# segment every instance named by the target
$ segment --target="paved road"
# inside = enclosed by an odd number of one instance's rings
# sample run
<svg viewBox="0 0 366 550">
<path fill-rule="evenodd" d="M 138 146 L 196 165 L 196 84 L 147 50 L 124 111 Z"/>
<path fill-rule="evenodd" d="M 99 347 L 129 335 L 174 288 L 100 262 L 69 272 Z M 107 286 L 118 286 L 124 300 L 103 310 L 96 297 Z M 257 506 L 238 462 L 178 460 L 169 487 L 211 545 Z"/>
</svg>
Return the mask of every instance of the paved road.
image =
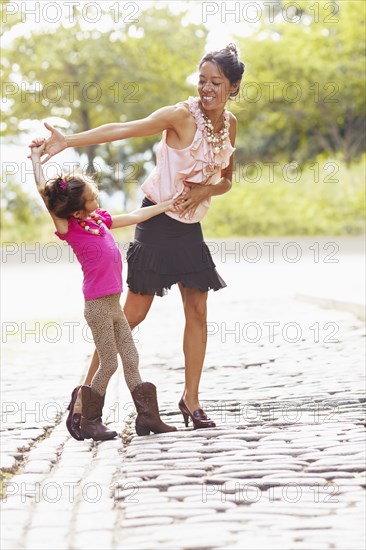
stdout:
<svg viewBox="0 0 366 550">
<path fill-rule="evenodd" d="M 92 348 L 82 319 L 73 308 L 67 316 L 61 310 L 56 318 L 43 302 L 39 311 L 27 312 L 23 328 L 20 319 L 6 326 L 3 388 L 2 469 L 8 472 L 2 504 L 2 548 L 7 549 L 170 549 L 258 549 L 307 550 L 365 548 L 364 515 L 365 461 L 364 450 L 364 325 L 349 313 L 321 309 L 266 288 L 261 299 L 258 289 L 251 295 L 242 278 L 228 288 L 210 296 L 208 350 L 202 385 L 202 402 L 217 424 L 217 430 L 186 430 L 176 405 L 182 390 L 184 372 L 179 345 L 182 329 L 179 298 L 176 292 L 154 304 L 150 316 L 135 336 L 140 352 L 143 377 L 157 384 L 163 417 L 178 426 L 178 433 L 137 438 L 133 428 L 133 407 L 119 371 L 111 381 L 105 410 L 108 422 L 122 435 L 117 440 L 96 444 L 72 441 L 64 427 L 65 409 L 71 388 L 79 381 Z"/>
</svg>

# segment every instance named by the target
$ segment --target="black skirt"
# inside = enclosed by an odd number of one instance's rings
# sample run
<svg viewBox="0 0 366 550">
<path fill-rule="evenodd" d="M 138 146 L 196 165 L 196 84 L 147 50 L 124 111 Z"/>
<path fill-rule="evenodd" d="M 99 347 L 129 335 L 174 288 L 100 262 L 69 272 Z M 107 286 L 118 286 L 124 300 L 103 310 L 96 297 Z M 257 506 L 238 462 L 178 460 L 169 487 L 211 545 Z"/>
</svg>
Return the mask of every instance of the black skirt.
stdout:
<svg viewBox="0 0 366 550">
<path fill-rule="evenodd" d="M 177 221 L 163 213 L 136 225 L 135 240 L 130 244 L 127 252 L 128 270 L 127 283 L 129 288 L 132 292 L 144 295 L 153 295 L 164 296 L 172 285 L 179 282 L 186 288 L 195 288 L 205 292 L 211 289 L 216 290 L 226 287 L 226 284 L 217 272 L 209 250 L 204 241 L 200 222 L 189 224 Z M 142 207 L 154 205 L 149 199 L 143 198 Z"/>
</svg>

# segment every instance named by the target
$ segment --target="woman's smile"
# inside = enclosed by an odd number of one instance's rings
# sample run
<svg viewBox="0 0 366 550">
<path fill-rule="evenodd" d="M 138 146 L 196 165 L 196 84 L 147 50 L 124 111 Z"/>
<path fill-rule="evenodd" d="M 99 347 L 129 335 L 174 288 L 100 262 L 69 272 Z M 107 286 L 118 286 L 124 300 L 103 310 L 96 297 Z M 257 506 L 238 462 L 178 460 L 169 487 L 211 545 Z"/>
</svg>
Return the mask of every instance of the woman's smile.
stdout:
<svg viewBox="0 0 366 550">
<path fill-rule="evenodd" d="M 213 103 L 215 99 L 215 97 L 211 95 L 210 96 L 206 95 L 203 95 L 201 98 L 202 103 L 205 105 L 209 105 Z"/>
</svg>

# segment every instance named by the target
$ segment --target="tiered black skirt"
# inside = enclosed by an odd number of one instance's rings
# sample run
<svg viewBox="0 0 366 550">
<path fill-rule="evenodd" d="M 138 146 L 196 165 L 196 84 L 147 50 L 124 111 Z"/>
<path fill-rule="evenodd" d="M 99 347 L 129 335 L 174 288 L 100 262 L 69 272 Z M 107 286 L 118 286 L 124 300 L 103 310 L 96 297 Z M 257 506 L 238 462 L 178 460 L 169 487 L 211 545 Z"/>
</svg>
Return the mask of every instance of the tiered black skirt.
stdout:
<svg viewBox="0 0 366 550">
<path fill-rule="evenodd" d="M 129 246 L 127 253 L 128 269 L 127 284 L 132 292 L 144 295 L 164 296 L 173 284 L 180 282 L 186 288 L 195 288 L 205 292 L 211 289 L 216 291 L 227 286 L 216 270 L 211 254 L 204 240 L 200 223 L 194 223 L 190 224 L 179 222 L 163 213 L 137 225 L 135 232 L 135 239 Z M 154 205 L 149 199 L 143 198 L 142 207 Z"/>
</svg>

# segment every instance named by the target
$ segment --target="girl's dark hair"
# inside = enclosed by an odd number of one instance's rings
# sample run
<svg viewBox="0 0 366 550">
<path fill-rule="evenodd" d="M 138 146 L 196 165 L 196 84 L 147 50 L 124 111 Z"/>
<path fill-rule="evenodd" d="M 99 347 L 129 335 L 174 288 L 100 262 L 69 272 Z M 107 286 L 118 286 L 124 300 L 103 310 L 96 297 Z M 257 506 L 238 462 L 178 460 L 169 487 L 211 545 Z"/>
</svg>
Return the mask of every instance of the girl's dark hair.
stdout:
<svg viewBox="0 0 366 550">
<path fill-rule="evenodd" d="M 85 201 L 83 197 L 86 187 L 85 181 L 80 176 L 58 176 L 58 177 L 47 182 L 44 189 L 43 194 L 47 204 L 48 210 L 58 217 L 67 219 L 70 218 L 75 211 L 82 210 L 84 209 Z"/>
<path fill-rule="evenodd" d="M 199 69 L 206 62 L 211 62 L 216 64 L 220 70 L 230 82 L 230 84 L 238 84 L 236 91 L 232 92 L 229 97 L 232 98 L 236 96 L 239 92 L 239 86 L 245 67 L 244 63 L 240 62 L 238 58 L 238 53 L 236 45 L 231 43 L 221 50 L 207 53 L 201 60 L 199 64 Z"/>
</svg>

